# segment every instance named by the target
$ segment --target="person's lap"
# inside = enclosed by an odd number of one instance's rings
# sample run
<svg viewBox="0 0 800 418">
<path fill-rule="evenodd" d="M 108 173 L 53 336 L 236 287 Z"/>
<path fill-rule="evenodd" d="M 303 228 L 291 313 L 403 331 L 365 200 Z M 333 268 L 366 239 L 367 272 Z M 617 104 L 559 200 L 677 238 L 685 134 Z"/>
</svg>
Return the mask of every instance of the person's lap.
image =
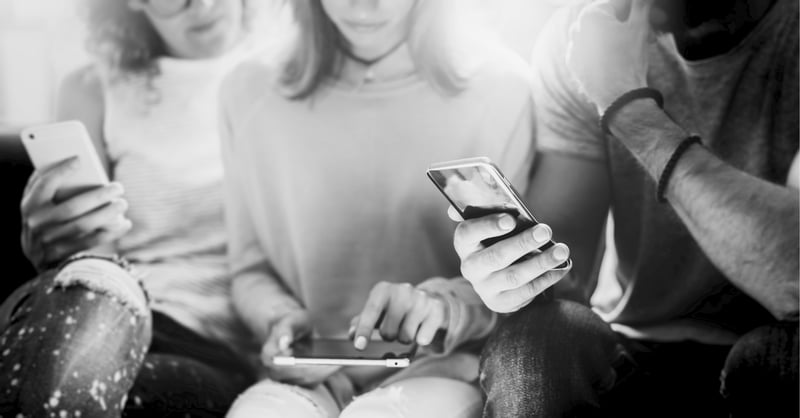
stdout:
<svg viewBox="0 0 800 418">
<path fill-rule="evenodd" d="M 475 382 L 477 378 L 477 355 L 465 352 L 458 352 L 442 357 L 424 356 L 414 361 L 410 367 L 387 377 L 386 373 L 376 371 L 379 381 L 367 387 L 357 388 L 366 381 L 358 378 L 357 383 L 346 373 L 341 371 L 313 389 L 267 380 L 262 381 L 245 391 L 236 401 L 228 414 L 228 418 L 243 418 L 261 416 L 274 416 L 283 418 L 302 417 L 313 417 L 324 418 L 341 416 L 346 418 L 363 417 L 414 417 L 459 418 L 480 416 L 484 398 Z"/>
<path fill-rule="evenodd" d="M 487 416 L 558 416 L 562 415 L 597 416 L 676 416 L 684 415 L 727 416 L 733 404 L 737 412 L 754 410 L 750 400 L 769 399 L 770 404 L 762 407 L 781 412 L 788 407 L 788 415 L 797 416 L 797 323 L 772 325 L 752 331 L 759 337 L 741 339 L 734 347 L 705 345 L 691 342 L 661 343 L 631 340 L 615 332 L 588 308 L 569 302 L 557 301 L 550 304 L 533 305 L 505 320 L 487 344 L 482 361 L 482 383 L 488 398 L 485 412 Z M 786 374 L 773 381 L 763 374 L 759 380 L 743 377 L 752 375 L 753 363 L 766 370 L 765 364 L 774 364 Z M 748 388 L 721 394 L 721 385 L 738 387 L 745 381 Z M 733 353 L 740 352 L 743 346 L 750 347 L 738 360 Z M 781 347 L 775 350 L 776 340 Z"/>
<path fill-rule="evenodd" d="M 6 300 L 0 310 L 8 316 L 0 319 L 0 385 L 0 414 L 42 415 L 52 413 L 72 415 L 77 410 L 84 416 L 118 416 L 124 408 L 124 415 L 157 415 L 203 411 L 204 416 L 221 416 L 235 397 L 250 381 L 247 371 L 226 347 L 206 340 L 165 315 L 150 311 L 144 293 L 128 272 L 111 263 L 95 260 L 75 268 L 46 273 Z"/>
</svg>

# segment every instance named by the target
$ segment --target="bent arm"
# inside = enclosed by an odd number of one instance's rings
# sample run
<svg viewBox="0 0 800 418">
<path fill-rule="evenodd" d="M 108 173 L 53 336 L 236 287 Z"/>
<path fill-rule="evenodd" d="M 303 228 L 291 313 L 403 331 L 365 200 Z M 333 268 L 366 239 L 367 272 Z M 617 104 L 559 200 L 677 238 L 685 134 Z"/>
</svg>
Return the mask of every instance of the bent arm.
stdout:
<svg viewBox="0 0 800 418">
<path fill-rule="evenodd" d="M 704 147 L 692 146 L 678 160 L 668 184 L 665 196 L 692 235 L 715 266 L 737 286 L 760 303 L 779 319 L 796 318 L 798 313 L 799 257 L 798 239 L 799 221 L 798 192 L 796 188 L 772 183 L 739 170 L 724 162 Z M 656 182 L 677 144 L 688 135 L 650 100 L 637 100 L 624 107 L 611 123 L 611 132 L 630 149 Z M 787 184 L 797 180 L 790 177 Z"/>
<path fill-rule="evenodd" d="M 223 163 L 225 171 L 224 191 L 225 195 L 225 217 L 228 234 L 228 253 L 229 267 L 233 278 L 231 290 L 234 308 L 260 343 L 266 342 L 273 324 L 290 312 L 302 309 L 298 301 L 293 297 L 280 280 L 264 252 L 258 239 L 257 228 L 247 205 L 247 196 L 244 186 L 249 181 L 240 170 L 241 164 L 236 157 L 231 132 L 223 110 L 221 120 L 221 135 Z"/>
</svg>

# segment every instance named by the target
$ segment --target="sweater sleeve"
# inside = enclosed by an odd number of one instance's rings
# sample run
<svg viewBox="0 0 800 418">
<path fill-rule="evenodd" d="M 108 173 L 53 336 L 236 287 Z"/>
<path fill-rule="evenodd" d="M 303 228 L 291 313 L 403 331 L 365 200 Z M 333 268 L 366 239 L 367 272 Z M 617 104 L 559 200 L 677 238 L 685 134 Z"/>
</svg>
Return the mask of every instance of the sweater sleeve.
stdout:
<svg viewBox="0 0 800 418">
<path fill-rule="evenodd" d="M 248 180 L 247 175 L 243 172 L 244 164 L 237 164 L 239 160 L 235 143 L 235 133 L 231 124 L 228 109 L 235 103 L 226 99 L 226 83 L 221 94 L 220 128 L 223 164 L 225 169 L 225 215 L 228 238 L 228 258 L 232 276 L 232 295 L 234 307 L 244 322 L 261 342 L 265 342 L 273 324 L 288 313 L 303 308 L 281 281 L 263 250 L 257 235 L 257 224 L 254 220 L 248 204 L 247 184 Z"/>
</svg>

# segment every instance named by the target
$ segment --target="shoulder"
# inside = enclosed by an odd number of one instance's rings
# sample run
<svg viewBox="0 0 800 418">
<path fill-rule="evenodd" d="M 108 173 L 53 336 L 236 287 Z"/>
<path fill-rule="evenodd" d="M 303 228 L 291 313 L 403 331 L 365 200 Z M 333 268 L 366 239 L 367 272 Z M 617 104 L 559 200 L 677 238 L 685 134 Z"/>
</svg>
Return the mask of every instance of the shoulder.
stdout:
<svg viewBox="0 0 800 418">
<path fill-rule="evenodd" d="M 469 89 L 481 97 L 498 101 L 509 101 L 514 106 L 520 106 L 531 100 L 532 84 L 532 71 L 527 62 L 518 54 L 508 48 L 493 48 L 485 56 L 484 60 L 475 68 L 469 83 Z"/>
<path fill-rule="evenodd" d="M 234 103 L 249 103 L 263 96 L 272 92 L 278 92 L 276 90 L 280 75 L 280 67 L 266 58 L 262 57 L 256 57 L 245 60 L 234 67 L 225 78 L 222 83 L 220 94 L 223 104 L 230 105 Z"/>
<path fill-rule="evenodd" d="M 62 80 L 60 88 L 60 101 L 66 105 L 85 106 L 91 106 L 99 103 L 102 108 L 103 96 L 103 85 L 99 71 L 92 65 L 86 65 L 70 73 Z"/>
</svg>

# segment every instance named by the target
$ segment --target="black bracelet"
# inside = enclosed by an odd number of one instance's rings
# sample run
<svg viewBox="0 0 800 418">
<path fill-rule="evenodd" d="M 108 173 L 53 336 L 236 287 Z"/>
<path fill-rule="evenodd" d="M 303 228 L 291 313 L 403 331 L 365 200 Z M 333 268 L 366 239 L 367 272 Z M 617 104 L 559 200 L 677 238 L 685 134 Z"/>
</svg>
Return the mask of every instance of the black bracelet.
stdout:
<svg viewBox="0 0 800 418">
<path fill-rule="evenodd" d="M 620 96 L 611 103 L 605 110 L 600 118 L 599 123 L 603 133 L 607 135 L 611 134 L 608 124 L 611 117 L 620 109 L 625 105 L 634 100 L 644 98 L 650 98 L 654 100 L 660 108 L 663 108 L 663 97 L 659 90 L 648 87 L 644 87 L 628 91 Z"/>
<path fill-rule="evenodd" d="M 658 180 L 656 196 L 658 203 L 664 203 L 667 201 L 664 195 L 670 178 L 675 166 L 682 155 L 692 144 L 702 144 L 701 136 L 694 134 L 690 134 L 676 147 L 666 164 Z"/>
</svg>

